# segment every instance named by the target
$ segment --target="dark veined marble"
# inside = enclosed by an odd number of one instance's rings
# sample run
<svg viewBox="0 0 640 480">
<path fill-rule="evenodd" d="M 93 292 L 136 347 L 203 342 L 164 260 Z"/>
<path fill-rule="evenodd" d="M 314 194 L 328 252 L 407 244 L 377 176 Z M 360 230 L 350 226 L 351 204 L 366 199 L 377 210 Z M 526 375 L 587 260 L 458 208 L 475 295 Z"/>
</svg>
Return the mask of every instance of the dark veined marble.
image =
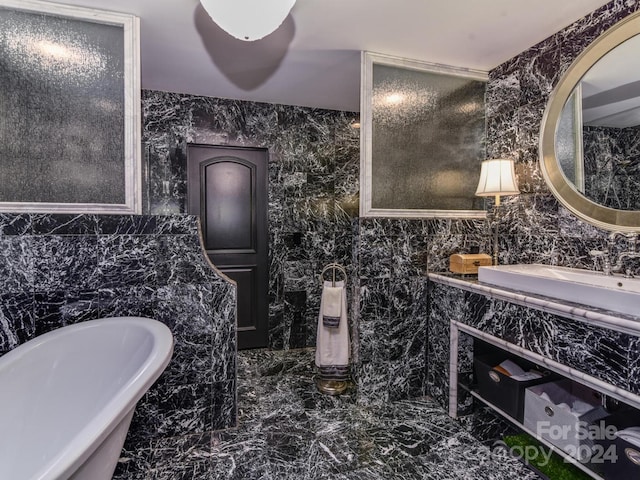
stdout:
<svg viewBox="0 0 640 480">
<path fill-rule="evenodd" d="M 584 127 L 583 129 L 583 148 L 585 187 L 585 196 L 599 204 L 612 208 L 623 210 L 640 210 L 640 127 L 621 128 L 601 127 Z"/>
<path fill-rule="evenodd" d="M 235 286 L 229 283 L 206 262 L 199 240 L 197 218 L 188 215 L 168 216 L 30 215 L 1 214 L 0 219 L 0 256 L 0 355 L 39 335 L 65 325 L 102 317 L 133 315 L 151 317 L 163 322 L 171 329 L 175 341 L 173 358 L 164 373 L 138 404 L 116 478 L 149 478 L 157 451 L 150 449 L 151 445 L 187 443 L 191 438 L 236 425 L 236 351 Z"/>
<path fill-rule="evenodd" d="M 517 346 L 599 379 L 611 385 L 638 394 L 638 337 L 599 326 L 559 316 L 445 285 L 431 283 L 429 288 L 431 307 L 430 325 L 439 326 L 448 334 L 449 322 L 453 320 L 463 323 Z M 448 360 L 448 335 L 430 336 L 429 349 L 429 391 L 443 406 L 448 404 L 448 370 L 431 369 L 432 364 L 442 368 Z M 469 372 L 469 365 L 461 363 L 458 371 L 463 373 Z M 465 355 L 473 350 L 473 343 L 465 344 Z"/>
<path fill-rule="evenodd" d="M 143 138 L 147 160 L 148 210 L 150 214 L 186 213 L 187 178 L 186 173 L 188 143 L 197 143 L 267 148 L 269 156 L 269 204 L 268 208 L 269 242 L 269 347 L 279 349 L 298 348 L 315 345 L 316 327 L 320 296 L 319 274 L 327 263 L 338 262 L 350 269 L 353 238 L 351 223 L 358 213 L 359 171 L 359 131 L 350 125 L 359 116 L 355 113 L 213 98 L 143 90 Z"/>
<path fill-rule="evenodd" d="M 419 396 L 426 393 L 444 402 L 448 394 L 448 386 L 441 381 L 441 374 L 448 372 L 448 326 L 428 318 L 426 271 L 447 271 L 450 254 L 476 249 L 489 252 L 486 232 L 488 226 L 485 220 L 443 219 L 397 219 L 363 218 L 355 224 L 354 263 L 358 269 L 356 301 L 358 337 L 356 378 L 358 386 L 358 399 L 364 404 Z"/>
<path fill-rule="evenodd" d="M 437 401 L 444 408 L 448 408 L 449 402 L 450 333 L 450 324 L 451 320 L 462 321 L 481 315 L 484 310 L 483 305 L 470 302 L 467 293 L 431 282 L 429 282 L 429 331 L 427 343 L 427 370 L 428 380 L 426 393 Z M 470 376 L 473 370 L 473 342 L 471 338 L 463 334 L 458 339 L 459 345 L 458 370 L 461 380 Z M 462 411 L 468 413 L 470 400 L 461 391 L 459 401 Z"/>
<path fill-rule="evenodd" d="M 470 296 L 459 305 L 437 288 L 431 293 L 431 317 L 427 317 L 425 271 L 446 271 L 450 253 L 490 250 L 490 224 L 482 220 L 430 219 L 357 219 L 359 182 L 359 132 L 350 127 L 357 114 L 145 91 L 143 95 L 146 208 L 145 216 L 41 215 L 0 215 L 0 351 L 6 351 L 48 330 L 101 315 L 135 314 L 161 317 L 177 333 L 175 358 L 168 371 L 142 401 L 117 473 L 117 479 L 268 478 L 515 478 L 529 478 L 517 465 L 502 461 L 496 465 L 478 441 L 445 415 L 437 404 L 423 399 L 394 401 L 428 394 L 446 406 L 448 379 L 448 319 L 463 316 L 473 322 L 489 322 L 498 334 L 517 321 L 534 328 L 532 315 L 504 304 Z M 270 297 L 269 314 L 270 347 L 284 349 L 313 345 L 320 291 L 317 276 L 326 262 L 337 261 L 349 267 L 356 389 L 337 399 L 318 395 L 312 384 L 313 366 L 290 351 L 278 359 L 240 354 L 241 377 L 236 380 L 232 287 L 217 278 L 202 261 L 194 219 L 185 214 L 187 144 L 192 142 L 269 148 Z M 550 195 L 537 165 L 539 128 L 548 95 L 572 60 L 606 28 L 640 8 L 639 0 L 615 0 L 491 71 L 487 90 L 487 156 L 516 158 L 521 196 L 505 198 L 500 221 L 500 260 L 504 263 L 540 263 L 596 268 L 587 252 L 603 247 L 606 233 L 576 219 Z M 596 337 L 595 332 L 574 323 L 542 315 L 540 325 L 558 330 L 524 334 L 513 339 L 537 352 L 548 348 L 545 338 L 561 339 L 560 346 L 547 353 L 568 364 L 585 365 L 593 360 L 604 378 L 640 392 L 636 338 Z M 467 425 L 478 439 L 490 438 L 504 426 L 473 416 Z M 460 365 L 469 370 L 470 341 L 461 337 Z M 237 427 L 218 434 L 210 431 L 232 426 L 237 405 L 241 417 Z M 576 338 L 587 338 L 587 349 L 575 349 Z M 242 399 L 236 406 L 236 386 Z"/>
<path fill-rule="evenodd" d="M 501 233 L 501 262 L 506 263 L 543 263 L 593 269 L 595 265 L 587 253 L 594 248 L 601 249 L 605 245 L 607 232 L 592 227 L 560 207 L 545 184 L 538 163 L 538 147 L 540 126 L 549 95 L 569 66 L 587 46 L 608 28 L 640 8 L 639 0 L 614 0 L 492 70 L 487 87 L 487 146 L 489 158 L 505 157 L 516 159 L 516 169 L 521 195 L 506 198 Z M 609 196 L 609 205 L 630 205 L 637 201 L 637 189 L 631 176 L 618 170 L 613 183 L 603 186 L 601 181 L 593 187 L 598 191 L 594 196 Z M 610 162 L 617 158 L 610 141 L 604 142 L 599 138 L 599 162 Z M 599 168 L 590 154 L 590 148 L 586 148 L 587 168 Z M 633 145 L 627 157 L 634 164 L 638 149 Z M 607 155 L 601 155 L 604 148 Z M 640 264 L 634 267 L 640 271 Z"/>
<path fill-rule="evenodd" d="M 358 207 L 359 133 L 350 126 L 355 114 L 145 91 L 143 95 L 145 140 L 149 154 L 149 188 L 151 213 L 164 213 L 172 204 L 176 212 L 185 212 L 187 144 L 193 142 L 269 148 L 269 268 L 270 294 L 269 343 L 272 348 L 281 349 L 314 346 L 320 295 L 318 275 L 326 263 L 336 261 L 346 266 L 349 275 L 353 357 L 362 402 L 404 398 L 424 394 L 426 377 L 424 344 L 427 326 L 425 295 L 428 249 L 443 251 L 445 244 L 451 253 L 463 246 L 472 246 L 483 242 L 484 221 L 431 221 L 356 219 Z M 438 261 L 448 258 L 446 252 Z"/>
<path fill-rule="evenodd" d="M 296 350 L 273 352 L 260 350 L 239 353 L 238 388 L 239 421 L 237 428 L 215 433 L 208 439 L 195 435 L 186 442 L 170 446 L 165 443 L 153 447 L 157 479 L 239 479 L 260 478 L 300 480 L 341 479 L 399 479 L 462 479 L 466 478 L 499 480 L 516 478 L 533 480 L 539 478 L 512 458 L 508 458 L 495 449 L 493 443 L 480 441 L 471 431 L 488 434 L 493 433 L 497 428 L 484 431 L 480 425 L 462 424 L 452 419 L 434 402 L 425 398 L 390 402 L 365 406 L 359 405 L 352 390 L 339 397 L 322 396 L 313 384 L 313 350 Z M 205 474 L 207 464 L 212 470 Z"/>
<path fill-rule="evenodd" d="M 364 403 L 414 397 L 425 393 L 441 399 L 448 394 L 448 387 L 437 381 L 441 372 L 448 371 L 448 326 L 428 319 L 426 271 L 447 271 L 450 254 L 474 250 L 488 251 L 487 222 L 482 219 L 397 219 L 363 218 L 357 222 L 354 249 L 354 262 L 358 267 L 357 307 L 358 311 L 359 365 L 356 374 L 359 390 L 359 399 Z"/>
<path fill-rule="evenodd" d="M 348 126 L 354 114 L 147 91 L 143 93 L 144 135 L 149 161 L 149 207 L 151 212 L 184 212 L 186 156 L 187 143 L 196 142 L 269 148 L 270 297 L 269 314 L 270 347 L 283 349 L 314 345 L 320 291 L 316 276 L 326 262 L 334 260 L 347 265 L 352 283 L 352 340 L 359 399 L 365 404 L 420 394 L 438 384 L 436 372 L 447 370 L 443 359 L 447 345 L 439 343 L 446 330 L 425 320 L 426 308 L 423 304 L 425 271 L 447 271 L 449 255 L 477 248 L 490 252 L 490 224 L 482 220 L 431 219 L 357 219 L 359 160 L 359 134 Z M 501 156 L 516 157 L 521 196 L 505 198 L 500 223 L 500 261 L 505 263 L 536 262 L 596 268 L 588 252 L 603 245 L 606 234 L 575 219 L 550 196 L 537 165 L 538 132 L 547 97 L 563 71 L 591 40 L 614 22 L 637 9 L 637 2 L 616 0 L 490 72 L 487 95 L 487 147 L 489 157 Z M 442 384 L 439 395 L 447 393 Z"/>
</svg>

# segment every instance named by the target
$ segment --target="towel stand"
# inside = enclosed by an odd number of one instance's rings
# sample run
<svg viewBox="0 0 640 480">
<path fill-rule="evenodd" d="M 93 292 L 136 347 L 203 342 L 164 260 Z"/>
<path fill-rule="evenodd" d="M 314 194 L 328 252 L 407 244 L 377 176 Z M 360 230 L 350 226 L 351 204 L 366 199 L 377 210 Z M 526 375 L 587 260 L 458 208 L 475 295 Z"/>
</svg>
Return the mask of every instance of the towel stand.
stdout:
<svg viewBox="0 0 640 480">
<path fill-rule="evenodd" d="M 333 380 L 329 378 L 323 378 L 322 372 L 315 379 L 317 389 L 322 393 L 328 395 L 342 395 L 347 389 L 349 382 L 341 380 Z M 347 283 L 347 276 L 346 269 L 341 265 L 334 262 L 326 265 L 323 269 L 320 275 L 320 284 L 324 286 L 325 276 L 326 272 L 331 272 L 331 278 L 332 286 L 335 286 L 337 274 L 341 274 L 345 284 Z"/>
<path fill-rule="evenodd" d="M 345 284 L 347 280 L 347 274 L 345 268 L 341 265 L 337 263 L 330 263 L 325 266 L 322 271 L 320 275 L 320 283 L 323 284 L 324 282 L 324 275 L 329 271 L 333 272 L 331 277 L 332 285 L 335 286 L 336 278 L 336 272 L 342 273 Z"/>
</svg>

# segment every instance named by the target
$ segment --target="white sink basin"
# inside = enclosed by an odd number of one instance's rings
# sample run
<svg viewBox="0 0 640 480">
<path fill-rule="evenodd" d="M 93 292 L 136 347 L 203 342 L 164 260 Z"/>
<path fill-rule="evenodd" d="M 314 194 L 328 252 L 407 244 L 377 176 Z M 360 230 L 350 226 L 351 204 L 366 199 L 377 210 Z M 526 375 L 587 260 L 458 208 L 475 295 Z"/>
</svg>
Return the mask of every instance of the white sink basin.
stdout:
<svg viewBox="0 0 640 480">
<path fill-rule="evenodd" d="M 624 314 L 640 316 L 640 278 L 625 278 L 618 276 L 607 276 L 602 273 L 579 269 L 533 264 L 523 264 L 519 265 L 506 265 L 479 267 L 478 274 L 478 281 L 497 286 L 550 297 L 588 306 L 600 308 Z"/>
</svg>

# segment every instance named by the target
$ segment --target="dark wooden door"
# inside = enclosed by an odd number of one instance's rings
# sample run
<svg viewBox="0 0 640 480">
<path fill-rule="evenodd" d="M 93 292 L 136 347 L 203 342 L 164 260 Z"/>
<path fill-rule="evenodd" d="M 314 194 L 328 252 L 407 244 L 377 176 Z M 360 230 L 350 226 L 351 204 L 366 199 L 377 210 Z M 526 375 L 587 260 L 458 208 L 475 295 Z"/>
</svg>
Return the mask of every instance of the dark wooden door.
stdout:
<svg viewBox="0 0 640 480">
<path fill-rule="evenodd" d="M 267 171 L 268 155 L 265 149 L 214 146 L 193 144 L 188 147 L 187 173 L 188 183 L 188 212 L 200 216 L 206 252 L 214 265 L 226 275 L 237 282 L 238 349 L 266 347 L 268 342 L 268 220 Z"/>
</svg>

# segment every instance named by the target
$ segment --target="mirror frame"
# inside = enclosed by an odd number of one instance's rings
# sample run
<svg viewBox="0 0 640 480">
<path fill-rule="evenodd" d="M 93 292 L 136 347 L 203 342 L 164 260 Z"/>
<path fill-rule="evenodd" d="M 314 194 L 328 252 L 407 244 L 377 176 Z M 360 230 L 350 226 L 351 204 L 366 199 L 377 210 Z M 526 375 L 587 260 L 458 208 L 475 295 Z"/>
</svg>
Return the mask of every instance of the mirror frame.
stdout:
<svg viewBox="0 0 640 480">
<path fill-rule="evenodd" d="M 602 206 L 586 198 L 567 180 L 556 158 L 555 145 L 557 123 L 566 102 L 587 71 L 607 53 L 625 41 L 640 34 L 640 11 L 632 14 L 614 25 L 593 41 L 575 60 L 562 77 L 552 92 L 542 119 L 539 144 L 540 150 L 539 160 L 543 176 L 552 193 L 566 208 L 583 220 L 605 230 L 624 231 L 640 231 L 640 211 L 625 211 Z"/>
</svg>

